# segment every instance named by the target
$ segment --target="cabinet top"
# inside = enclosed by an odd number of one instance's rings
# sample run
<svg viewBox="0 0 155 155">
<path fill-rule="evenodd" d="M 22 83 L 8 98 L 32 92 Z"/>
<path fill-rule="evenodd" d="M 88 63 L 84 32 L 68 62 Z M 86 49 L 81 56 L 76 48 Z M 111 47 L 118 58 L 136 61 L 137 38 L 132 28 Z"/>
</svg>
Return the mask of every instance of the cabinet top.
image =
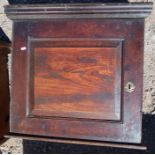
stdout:
<svg viewBox="0 0 155 155">
<path fill-rule="evenodd" d="M 11 5 L 5 6 L 5 12 L 10 19 L 15 20 L 20 20 L 47 19 L 69 19 L 67 18 L 76 19 L 82 19 L 89 18 L 87 19 L 98 18 L 144 18 L 148 16 L 151 13 L 153 5 L 152 3 L 108 3 L 110 4 L 104 3 L 87 3 L 83 4 L 73 3 L 72 4 L 68 3 L 69 4 L 47 4 L 24 5 Z"/>
</svg>

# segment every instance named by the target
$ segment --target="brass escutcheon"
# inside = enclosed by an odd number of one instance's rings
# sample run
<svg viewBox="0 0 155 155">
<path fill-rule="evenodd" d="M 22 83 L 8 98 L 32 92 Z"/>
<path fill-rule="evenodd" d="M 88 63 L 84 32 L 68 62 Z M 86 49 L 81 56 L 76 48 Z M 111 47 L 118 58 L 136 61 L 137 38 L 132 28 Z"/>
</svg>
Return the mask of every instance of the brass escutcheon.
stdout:
<svg viewBox="0 0 155 155">
<path fill-rule="evenodd" d="M 127 82 L 125 86 L 125 91 L 129 93 L 132 93 L 135 89 L 135 87 L 134 83 L 130 82 Z"/>
</svg>

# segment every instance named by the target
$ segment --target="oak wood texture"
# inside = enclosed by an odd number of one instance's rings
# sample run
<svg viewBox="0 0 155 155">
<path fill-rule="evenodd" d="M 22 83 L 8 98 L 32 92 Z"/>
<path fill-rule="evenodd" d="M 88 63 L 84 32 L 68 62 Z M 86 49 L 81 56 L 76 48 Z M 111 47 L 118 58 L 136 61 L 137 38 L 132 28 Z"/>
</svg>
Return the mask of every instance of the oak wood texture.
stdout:
<svg viewBox="0 0 155 155">
<path fill-rule="evenodd" d="M 108 141 L 109 142 L 134 143 L 141 144 L 142 115 L 141 111 L 142 97 L 143 57 L 144 23 L 144 14 L 138 9 L 142 7 L 145 11 L 145 17 L 150 11 L 151 5 L 147 4 L 137 5 L 138 4 L 122 5 L 114 6 L 116 5 L 100 5 L 87 4 L 83 6 L 79 5 L 51 5 L 21 6 L 20 9 L 15 6 L 6 8 L 6 12 L 9 17 L 14 20 L 13 40 L 12 73 L 12 80 L 10 130 L 11 133 L 17 133 L 25 135 L 43 136 L 51 138 L 65 138 L 98 142 Z M 120 15 L 120 9 L 122 14 L 128 14 L 127 19 L 116 16 L 108 16 L 106 15 L 114 14 L 113 10 L 119 10 L 114 13 Z M 135 88 L 133 92 L 127 91 L 126 84 L 131 81 Z M 138 7 L 136 18 L 130 15 L 135 11 Z M 40 11 L 44 17 L 40 19 Z M 84 12 L 88 11 L 87 17 Z M 88 10 L 93 8 L 93 11 Z"/>
<path fill-rule="evenodd" d="M 1 143 L 5 141 L 4 135 L 9 131 L 9 121 L 8 123 L 9 115 L 9 104 L 10 100 L 9 91 L 9 84 L 8 73 L 7 62 L 8 60 L 7 55 L 9 52 L 9 50 L 10 44 L 0 41 L 0 143 Z"/>
</svg>

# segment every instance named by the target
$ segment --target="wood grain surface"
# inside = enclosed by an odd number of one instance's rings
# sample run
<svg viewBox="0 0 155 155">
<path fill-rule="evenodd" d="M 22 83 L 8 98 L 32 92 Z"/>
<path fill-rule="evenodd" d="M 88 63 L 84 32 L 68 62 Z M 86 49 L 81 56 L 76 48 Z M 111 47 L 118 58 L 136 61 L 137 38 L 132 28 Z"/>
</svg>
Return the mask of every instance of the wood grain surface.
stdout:
<svg viewBox="0 0 155 155">
<path fill-rule="evenodd" d="M 98 41 L 94 40 L 94 41 L 87 42 L 83 38 L 83 41 L 78 42 L 78 39 L 71 45 L 72 39 L 65 42 L 58 41 L 60 47 L 45 47 L 44 43 L 39 41 L 40 47 L 35 46 L 33 50 L 34 68 L 34 102 L 33 109 L 32 113 L 36 115 L 48 116 L 69 117 L 95 119 L 107 119 L 120 120 L 120 114 L 121 85 L 119 85 L 115 82 L 121 83 L 121 60 L 122 46 L 121 42 L 111 41 L 100 40 Z M 58 45 L 53 41 L 49 43 L 52 46 Z M 35 42 L 33 42 L 32 45 L 33 47 Z M 66 48 L 61 46 L 66 45 Z M 83 47 L 80 47 L 81 43 Z M 86 46 L 84 46 L 86 42 Z"/>
<path fill-rule="evenodd" d="M 43 47 L 34 49 L 34 73 L 35 80 L 34 85 L 34 91 L 35 101 L 33 112 L 33 114 L 35 110 L 40 110 L 39 114 L 41 115 L 43 113 L 44 116 L 56 116 L 81 118 L 108 119 L 119 119 L 120 115 L 120 101 L 115 101 L 116 99 L 121 98 L 120 89 L 117 85 L 117 80 L 121 80 L 121 49 L 117 50 L 117 48 L 107 47 L 91 47 L 91 43 L 89 47 L 51 47 L 45 48 Z M 120 73 L 118 78 L 116 72 Z"/>
<path fill-rule="evenodd" d="M 18 22 L 14 23 L 13 63 L 12 82 L 12 94 L 10 132 L 15 133 L 62 138 L 88 140 L 132 143 L 141 143 L 141 118 L 142 88 L 143 66 L 143 45 L 144 19 L 102 19 L 73 20 L 66 19 L 62 20 L 58 19 L 52 20 L 47 20 L 35 21 L 31 20 Z M 114 105 L 121 105 L 120 119 L 112 117 L 110 121 L 109 117 L 114 110 Z M 133 82 L 135 89 L 132 93 L 126 92 L 124 88 L 127 82 Z M 120 98 L 119 91 L 121 86 L 121 102 L 112 96 L 117 92 Z M 122 53 L 117 51 L 121 51 L 121 47 L 116 40 L 123 40 L 122 49 Z M 72 37 L 72 41 L 64 41 L 64 37 L 67 40 Z M 88 38 L 98 41 L 88 41 Z M 120 59 L 123 61 L 120 68 Z M 117 83 L 116 91 L 114 88 Z M 77 41 L 82 38 L 83 41 Z M 107 119 L 106 117 L 104 113 L 107 113 Z M 55 39 L 57 41 L 49 41 Z M 102 39 L 105 41 L 100 41 Z"/>
</svg>

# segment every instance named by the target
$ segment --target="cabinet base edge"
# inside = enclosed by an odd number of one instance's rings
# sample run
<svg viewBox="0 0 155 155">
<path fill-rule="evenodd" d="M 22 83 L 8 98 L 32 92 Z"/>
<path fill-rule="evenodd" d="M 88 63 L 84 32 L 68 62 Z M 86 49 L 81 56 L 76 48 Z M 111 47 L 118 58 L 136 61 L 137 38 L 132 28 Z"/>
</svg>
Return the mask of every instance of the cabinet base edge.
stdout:
<svg viewBox="0 0 155 155">
<path fill-rule="evenodd" d="M 39 141 L 52 142 L 60 143 L 71 144 L 85 145 L 100 146 L 107 147 L 124 148 L 130 149 L 143 150 L 147 150 L 147 147 L 141 144 L 130 144 L 120 143 L 104 142 L 93 141 L 79 140 L 65 139 L 55 138 L 51 138 L 39 136 L 28 135 L 22 134 L 21 134 L 10 133 L 4 136 L 7 138 L 21 138 L 27 140 Z"/>
</svg>

